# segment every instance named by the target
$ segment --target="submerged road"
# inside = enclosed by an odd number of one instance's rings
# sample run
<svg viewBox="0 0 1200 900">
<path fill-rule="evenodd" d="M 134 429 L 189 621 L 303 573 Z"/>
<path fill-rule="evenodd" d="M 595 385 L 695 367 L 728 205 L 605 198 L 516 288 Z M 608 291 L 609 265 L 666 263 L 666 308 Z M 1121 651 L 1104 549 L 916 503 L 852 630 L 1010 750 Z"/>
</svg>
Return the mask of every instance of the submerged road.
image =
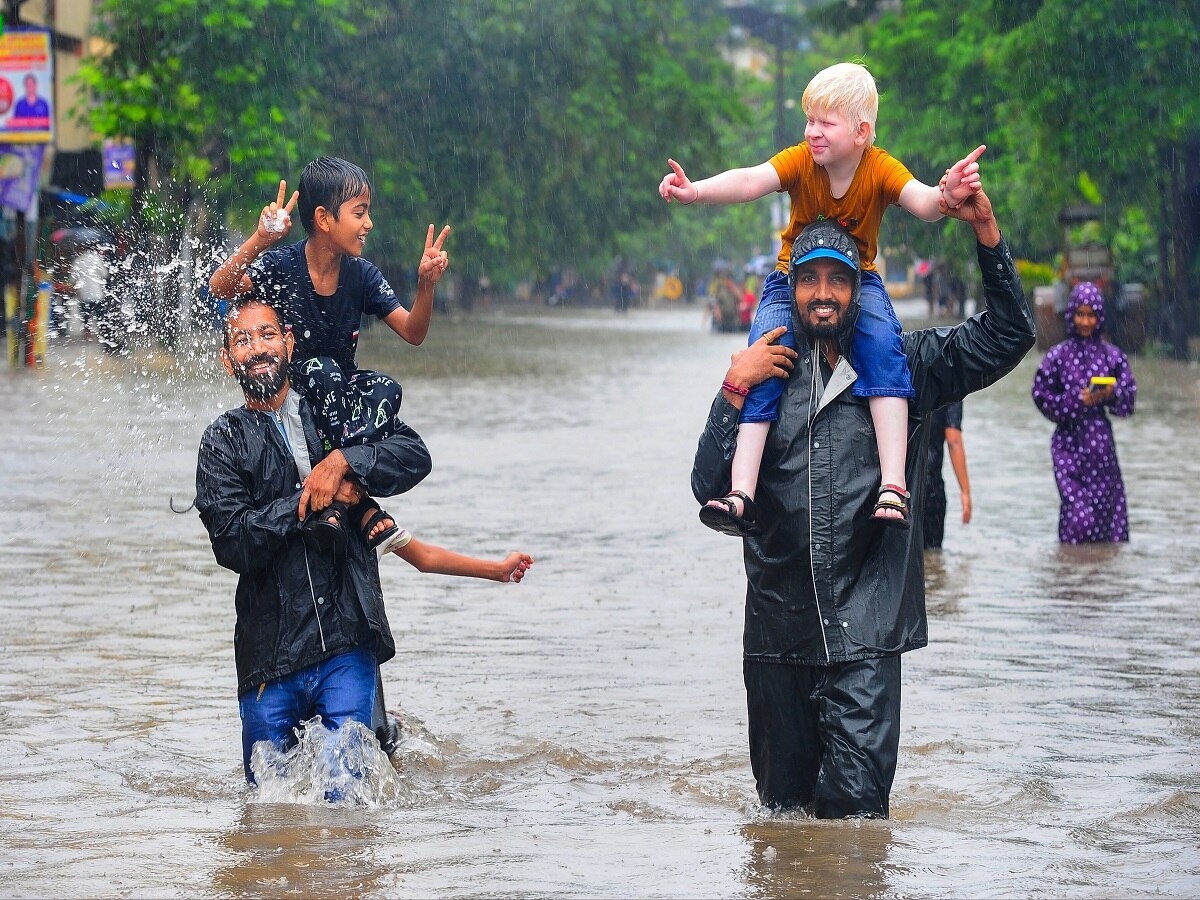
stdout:
<svg viewBox="0 0 1200 900">
<path fill-rule="evenodd" d="M 1200 892 L 1200 623 L 1195 511 L 1186 499 L 1200 480 L 1200 371 L 1170 361 L 1136 360 L 1138 414 L 1115 427 L 1130 500 L 1132 543 L 1122 547 L 1060 548 L 1055 539 L 1057 500 L 1047 451 L 1051 430 L 1027 397 L 1036 353 L 1008 378 L 966 402 L 964 432 L 976 506 L 970 527 L 949 518 L 944 552 L 927 557 L 931 646 L 905 657 L 904 731 L 890 822 L 777 820 L 758 809 L 747 758 L 740 653 L 743 584 L 738 543 L 699 526 L 687 481 L 696 440 L 728 357 L 744 338 L 707 333 L 697 311 L 569 311 L 547 318 L 499 312 L 485 318 L 436 318 L 428 345 L 413 350 L 378 329 L 365 334 L 360 363 L 395 374 L 405 385 L 405 417 L 429 442 L 435 471 L 415 492 L 386 504 L 414 534 L 476 556 L 528 549 L 538 563 L 520 587 L 418 575 L 397 559 L 385 561 L 382 578 L 400 655 L 383 668 L 390 704 L 406 717 L 403 800 L 361 810 L 260 802 L 242 787 L 232 649 L 234 575 L 217 567 L 196 514 L 172 515 L 167 498 L 190 498 L 199 433 L 239 395 L 214 362 L 212 335 L 201 336 L 185 366 L 161 352 L 114 359 L 71 340 L 54 347 L 46 370 L 0 373 L 0 608 L 0 861 L 14 895 L 246 897 L 537 896 L 1193 896 Z"/>
</svg>

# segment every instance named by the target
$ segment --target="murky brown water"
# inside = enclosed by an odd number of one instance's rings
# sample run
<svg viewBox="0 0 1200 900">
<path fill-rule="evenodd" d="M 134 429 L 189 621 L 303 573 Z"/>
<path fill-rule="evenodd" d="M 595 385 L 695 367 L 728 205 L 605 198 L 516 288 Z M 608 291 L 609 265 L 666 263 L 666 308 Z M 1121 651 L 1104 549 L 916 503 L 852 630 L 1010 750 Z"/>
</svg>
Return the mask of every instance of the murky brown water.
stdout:
<svg viewBox="0 0 1200 900">
<path fill-rule="evenodd" d="M 390 703 L 408 718 L 403 772 L 412 797 L 399 805 L 354 810 L 258 802 L 242 788 L 232 652 L 234 575 L 216 567 L 198 517 L 169 513 L 168 497 L 191 499 L 197 439 L 211 418 L 240 399 L 209 356 L 188 376 L 162 353 L 113 360 L 78 342 L 59 346 L 45 371 L 0 372 L 0 610 L 0 868 L 7 893 L 23 896 L 718 896 L 735 897 L 1192 896 L 1200 893 L 1200 584 L 1192 494 L 1200 480 L 1200 371 L 1173 363 L 1138 361 L 1139 413 L 1115 428 L 1129 490 L 1133 543 L 1120 548 L 1060 549 L 1055 539 L 1057 502 L 1047 454 L 1050 429 L 1027 398 L 1035 360 L 966 404 L 965 434 L 977 514 L 969 528 L 950 520 L 944 553 L 929 558 L 931 647 L 906 656 L 902 748 L 890 822 L 853 823 L 771 819 L 757 808 L 746 753 L 740 646 L 742 584 L 738 543 L 700 527 L 687 482 L 696 439 L 728 356 L 743 339 L 704 332 L 698 312 L 637 312 L 621 320 L 604 311 L 551 318 L 437 319 L 429 344 L 414 351 L 379 331 L 367 335 L 360 360 L 403 379 L 407 417 L 431 446 L 435 472 L 415 492 L 387 504 L 417 535 L 477 556 L 527 548 L 538 563 L 520 587 L 419 575 L 394 559 L 382 575 L 400 655 L 383 669 Z"/>
</svg>

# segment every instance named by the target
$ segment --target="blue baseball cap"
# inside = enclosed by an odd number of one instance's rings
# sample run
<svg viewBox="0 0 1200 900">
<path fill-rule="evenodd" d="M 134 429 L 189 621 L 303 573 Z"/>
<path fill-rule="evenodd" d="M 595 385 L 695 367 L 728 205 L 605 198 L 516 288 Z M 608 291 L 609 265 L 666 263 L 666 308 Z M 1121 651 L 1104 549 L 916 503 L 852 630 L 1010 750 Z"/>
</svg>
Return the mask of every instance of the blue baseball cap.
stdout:
<svg viewBox="0 0 1200 900">
<path fill-rule="evenodd" d="M 831 220 L 818 220 L 805 228 L 797 237 L 792 246 L 789 263 L 789 274 L 794 272 L 797 266 L 812 260 L 822 258 L 832 259 L 845 265 L 855 272 L 859 271 L 860 256 L 859 249 L 853 238 L 843 227 Z"/>
<path fill-rule="evenodd" d="M 819 247 L 804 254 L 795 260 L 795 264 L 799 265 L 818 258 L 830 258 L 842 263 L 852 269 L 857 269 L 856 263 L 847 255 L 834 249 L 826 247 Z"/>
</svg>

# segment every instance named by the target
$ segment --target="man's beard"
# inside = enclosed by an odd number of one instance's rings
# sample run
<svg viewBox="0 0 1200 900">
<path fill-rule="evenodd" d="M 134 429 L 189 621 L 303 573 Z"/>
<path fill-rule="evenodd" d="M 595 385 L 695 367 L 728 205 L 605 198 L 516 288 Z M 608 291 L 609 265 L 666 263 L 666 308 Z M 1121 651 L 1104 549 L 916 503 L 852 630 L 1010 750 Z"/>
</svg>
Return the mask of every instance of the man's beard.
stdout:
<svg viewBox="0 0 1200 900">
<path fill-rule="evenodd" d="M 273 399 L 282 388 L 287 378 L 287 357 L 269 353 L 261 353 L 247 360 L 243 365 L 234 365 L 234 376 L 247 396 L 255 400 L 264 402 Z M 272 367 L 260 375 L 250 375 L 248 370 L 263 362 L 271 363 Z"/>
<path fill-rule="evenodd" d="M 808 319 L 809 310 L 806 310 L 797 316 L 801 330 L 810 338 L 820 340 L 834 338 L 838 338 L 845 315 L 845 311 L 834 321 L 825 321 L 813 322 Z M 824 307 L 826 304 L 815 304 Z"/>
<path fill-rule="evenodd" d="M 801 319 L 801 328 L 808 337 L 820 340 L 832 338 L 838 338 L 840 329 L 840 323 L 825 322 L 815 323 L 810 323 Z"/>
</svg>

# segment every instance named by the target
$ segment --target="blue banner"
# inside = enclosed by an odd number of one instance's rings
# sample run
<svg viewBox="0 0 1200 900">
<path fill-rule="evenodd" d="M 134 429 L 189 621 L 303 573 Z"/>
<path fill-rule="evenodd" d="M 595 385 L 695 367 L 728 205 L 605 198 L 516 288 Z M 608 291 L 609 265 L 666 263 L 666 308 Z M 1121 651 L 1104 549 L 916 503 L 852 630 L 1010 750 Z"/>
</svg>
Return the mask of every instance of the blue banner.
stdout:
<svg viewBox="0 0 1200 900">
<path fill-rule="evenodd" d="M 24 212 L 29 212 L 36 196 L 46 144 L 0 144 L 0 204 Z"/>
</svg>

